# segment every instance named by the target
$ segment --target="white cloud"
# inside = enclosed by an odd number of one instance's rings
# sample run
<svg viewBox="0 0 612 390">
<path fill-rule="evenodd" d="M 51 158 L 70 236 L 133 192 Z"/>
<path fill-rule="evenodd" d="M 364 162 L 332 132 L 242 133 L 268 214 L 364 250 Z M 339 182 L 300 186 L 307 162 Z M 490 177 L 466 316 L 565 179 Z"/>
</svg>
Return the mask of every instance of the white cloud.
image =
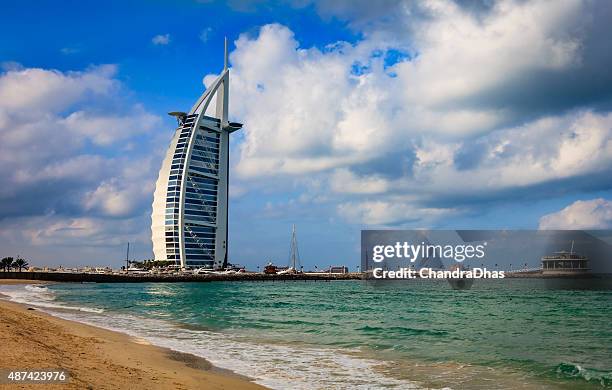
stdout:
<svg viewBox="0 0 612 390">
<path fill-rule="evenodd" d="M 330 187 L 335 192 L 341 193 L 364 194 L 370 194 L 383 193 L 389 189 L 389 184 L 387 180 L 378 176 L 359 176 L 347 169 L 336 169 L 330 177 Z"/>
<path fill-rule="evenodd" d="M 205 28 L 200 32 L 199 37 L 200 40 L 205 43 L 209 40 L 212 34 L 212 28 L 210 27 L 206 27 L 208 28 Z"/>
<path fill-rule="evenodd" d="M 411 33 L 418 56 L 414 61 L 400 63 L 396 68 L 400 81 L 404 83 L 407 101 L 413 104 L 441 105 L 507 84 L 527 72 L 535 70 L 557 71 L 580 64 L 580 36 L 574 32 L 585 22 L 580 19 L 584 2 L 580 0 L 564 0 L 556 3 L 554 7 L 544 1 L 517 2 L 511 1 L 497 1 L 484 20 L 480 20 L 452 1 L 426 1 L 421 3 L 429 17 L 417 21 L 417 26 Z"/>
<path fill-rule="evenodd" d="M 148 112 L 140 105 L 129 102 L 121 84 L 115 77 L 117 68 L 111 64 L 76 72 L 65 72 L 34 68 L 13 67 L 0 75 L 0 185 L 0 216 L 3 220 L 2 231 L 16 219 L 34 215 L 53 215 L 54 220 L 77 218 L 110 218 L 106 226 L 141 213 L 150 206 L 154 176 L 157 170 L 157 155 L 148 149 L 159 140 L 153 132 L 162 123 L 160 118 Z M 141 147 L 125 156 L 122 145 L 138 142 Z M 62 245 L 62 237 L 58 236 L 58 245 Z"/>
<path fill-rule="evenodd" d="M 538 3 L 498 3 L 484 23 L 451 2 L 435 1 L 423 3 L 431 16 L 410 31 L 417 56 L 412 60 L 389 65 L 384 62 L 385 53 L 398 41 L 389 42 L 384 34 L 372 34 L 354 45 L 339 42 L 322 51 L 316 48 L 301 48 L 289 28 L 276 24 L 264 26 L 256 37 L 241 35 L 231 56 L 232 72 L 232 111 L 246 122 L 245 141 L 241 146 L 238 173 L 244 177 L 264 176 L 271 173 L 296 175 L 345 167 L 375 159 L 387 153 L 404 149 L 416 140 L 452 141 L 485 134 L 513 123 L 512 108 L 494 108 L 479 104 L 471 107 L 459 102 L 480 96 L 504 85 L 514 83 L 517 78 L 534 71 L 553 71 L 577 66 L 580 62 L 579 35 L 568 34 L 580 22 L 576 18 L 581 3 L 576 1 L 563 2 L 550 13 L 550 7 Z M 364 72 L 353 72 L 356 65 L 366 67 Z"/>
<path fill-rule="evenodd" d="M 405 187 L 418 183 L 420 188 L 439 193 L 474 194 L 517 187 L 518 188 L 563 179 L 604 172 L 612 166 L 612 114 L 601 115 L 587 111 L 567 114 L 563 116 L 542 118 L 522 126 L 500 129 L 483 138 L 471 139 L 456 143 L 426 143 L 416 148 L 418 161 L 414 168 L 414 177 L 407 181 Z M 461 147 L 470 147 L 472 155 L 480 155 L 478 163 L 472 168 L 460 170 L 455 161 Z"/>
<path fill-rule="evenodd" d="M 324 196 L 329 202 L 346 205 L 337 209 L 349 219 L 359 220 L 356 204 L 363 210 L 380 210 L 400 194 L 411 193 L 405 207 L 426 211 L 414 215 L 435 215 L 437 208 L 428 206 L 441 199 L 461 201 L 490 196 L 495 197 L 557 181 L 580 179 L 602 174 L 612 166 L 612 114 L 571 105 L 559 110 L 525 111 L 525 100 L 540 92 L 536 77 L 558 75 L 583 69 L 586 27 L 591 10 L 582 0 L 564 0 L 553 9 L 543 2 L 495 2 L 486 12 L 476 15 L 450 1 L 420 1 L 416 8 L 399 6 L 390 19 L 406 23 L 373 23 L 363 27 L 364 39 L 356 43 L 335 42 L 324 48 L 302 48 L 289 28 L 276 24 L 263 26 L 257 36 L 241 34 L 230 57 L 232 69 L 231 113 L 245 124 L 235 167 L 241 188 L 284 177 L 290 184 L 308 177 L 328 184 L 314 190 L 304 185 L 312 199 Z M 409 57 L 390 62 L 389 58 L 399 51 Z M 388 220 L 392 218 L 372 216 L 374 220 Z M 553 103 L 557 96 L 543 97 Z"/>
<path fill-rule="evenodd" d="M 374 201 L 350 202 L 339 204 L 337 209 L 338 214 L 350 222 L 367 225 L 385 225 L 419 221 L 421 223 L 430 223 L 436 219 L 456 213 L 455 209 L 429 208 L 420 208 L 412 206 L 409 202 L 404 202 L 400 199 L 394 199 L 390 201 Z"/>
<path fill-rule="evenodd" d="M 94 143 L 103 146 L 108 146 L 112 144 L 132 137 L 136 134 L 144 134 L 148 133 L 161 124 L 160 118 L 147 112 L 140 106 L 136 106 L 128 114 L 122 115 L 101 115 L 89 113 L 82 111 L 76 111 L 67 116 L 64 121 L 67 129 L 76 134 L 86 137 Z M 130 128 L 130 132 L 125 130 Z"/>
<path fill-rule="evenodd" d="M 246 177 L 270 174 L 301 174 L 307 172 L 315 172 L 349 165 L 383 153 L 391 141 L 390 132 L 384 129 L 389 119 L 384 115 L 393 108 L 384 105 L 389 94 L 377 86 L 375 76 L 356 79 L 349 74 L 351 59 L 336 51 L 324 53 L 316 49 L 300 50 L 291 31 L 281 25 L 269 25 L 263 27 L 257 39 L 250 39 L 243 35 L 236 43 L 237 49 L 230 55 L 233 68 L 231 103 L 233 111 L 246 121 L 246 140 L 241 146 L 241 157 L 237 167 L 238 173 Z M 347 51 L 354 51 L 350 46 L 344 45 Z M 390 80 L 381 80 L 388 85 Z"/>
<path fill-rule="evenodd" d="M 589 229 L 612 229 L 612 201 L 601 198 L 595 199 L 582 201 L 582 200 L 577 201 L 557 212 L 545 215 L 539 219 L 539 229 L 568 229 L 572 230 Z"/>
<path fill-rule="evenodd" d="M 155 45 L 168 45 L 170 42 L 170 34 L 161 34 L 157 35 L 152 38 L 152 43 Z"/>
<path fill-rule="evenodd" d="M 55 161 L 50 161 L 43 166 L 33 161 L 33 164 L 20 164 L 14 171 L 14 175 L 5 177 L 12 180 L 14 185 L 26 185 L 35 182 L 70 180 L 75 180 L 83 182 L 97 179 L 101 175 L 108 174 L 114 167 L 113 162 L 100 156 L 83 154 L 78 154 L 72 157 L 59 158 Z"/>
<path fill-rule="evenodd" d="M 116 267 L 125 263 L 126 243 L 130 242 L 130 257 L 139 259 L 150 258 L 150 231 L 146 225 L 149 219 L 148 215 L 139 215 L 128 218 L 111 218 L 84 216 L 69 216 L 50 213 L 50 214 L 4 219 L 0 231 L 0 239 L 4 255 L 19 255 L 27 259 L 31 266 L 57 265 L 70 266 L 108 266 Z"/>
<path fill-rule="evenodd" d="M 94 190 L 87 193 L 84 198 L 84 203 L 85 209 L 89 212 L 96 210 L 104 215 L 118 217 L 127 216 L 135 207 L 143 197 L 146 198 L 148 193 L 152 191 L 151 186 L 140 187 L 138 184 L 134 185 L 130 183 L 124 183 L 123 189 L 117 179 L 112 179 L 102 183 Z"/>
<path fill-rule="evenodd" d="M 4 222 L 8 227 L 0 230 L 0 240 L 5 243 L 28 243 L 32 248 L 23 247 L 25 251 L 34 250 L 38 247 L 51 251 L 58 247 L 72 246 L 80 248 L 71 254 L 63 251 L 64 256 L 53 260 L 65 263 L 76 258 L 81 262 L 89 262 L 90 260 L 80 257 L 87 247 L 104 246 L 102 254 L 104 261 L 115 260 L 107 258 L 109 247 L 119 245 L 123 248 L 127 241 L 138 241 L 141 245 L 146 243 L 149 239 L 147 229 L 141 225 L 141 216 L 123 219 L 110 219 L 87 216 L 77 217 L 68 217 L 51 213 L 47 215 L 15 218 Z"/>
<path fill-rule="evenodd" d="M 104 65 L 92 68 L 84 72 L 66 72 L 37 68 L 16 68 L 8 71 L 0 76 L 0 112 L 25 115 L 42 112 L 56 112 L 61 111 L 78 101 L 93 96 L 103 96 L 108 95 L 117 90 L 119 83 L 113 78 L 117 71 L 116 65 Z"/>
</svg>

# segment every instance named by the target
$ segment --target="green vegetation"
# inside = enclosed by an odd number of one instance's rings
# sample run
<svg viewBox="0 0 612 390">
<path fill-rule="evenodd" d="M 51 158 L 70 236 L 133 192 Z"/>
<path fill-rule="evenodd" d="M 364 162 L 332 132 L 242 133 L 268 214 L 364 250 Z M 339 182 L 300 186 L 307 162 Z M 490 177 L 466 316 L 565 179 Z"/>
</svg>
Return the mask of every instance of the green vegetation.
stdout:
<svg viewBox="0 0 612 390">
<path fill-rule="evenodd" d="M 14 261 L 13 266 L 17 268 L 18 268 L 19 272 L 21 272 L 23 268 L 27 268 L 29 265 L 29 263 L 24 259 L 19 257 Z"/>
<path fill-rule="evenodd" d="M 0 261 L 0 269 L 1 267 L 4 272 L 10 272 L 12 268 L 13 269 L 18 269 L 20 273 L 23 269 L 27 269 L 29 265 L 27 261 L 25 259 L 18 257 L 16 260 L 12 257 L 6 257 L 2 259 Z"/>
<path fill-rule="evenodd" d="M 0 261 L 0 265 L 2 268 L 4 272 L 10 271 L 13 266 L 14 261 L 13 257 L 5 257 Z"/>
</svg>

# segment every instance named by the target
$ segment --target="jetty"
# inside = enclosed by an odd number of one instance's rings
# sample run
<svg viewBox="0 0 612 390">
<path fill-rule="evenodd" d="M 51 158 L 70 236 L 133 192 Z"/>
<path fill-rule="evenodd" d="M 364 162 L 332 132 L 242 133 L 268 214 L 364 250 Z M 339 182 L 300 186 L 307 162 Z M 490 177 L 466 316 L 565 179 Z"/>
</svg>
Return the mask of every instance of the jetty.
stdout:
<svg viewBox="0 0 612 390">
<path fill-rule="evenodd" d="M 191 274 L 187 273 L 165 274 L 148 274 L 114 273 L 54 272 L 40 272 L 36 271 L 16 272 L 0 272 L 0 279 L 17 279 L 59 282 L 92 283 L 141 283 L 162 282 L 166 283 L 187 282 L 240 281 L 323 281 L 350 280 L 359 280 L 363 278 L 361 273 L 319 273 L 270 274 L 247 272 L 228 274 Z"/>
</svg>

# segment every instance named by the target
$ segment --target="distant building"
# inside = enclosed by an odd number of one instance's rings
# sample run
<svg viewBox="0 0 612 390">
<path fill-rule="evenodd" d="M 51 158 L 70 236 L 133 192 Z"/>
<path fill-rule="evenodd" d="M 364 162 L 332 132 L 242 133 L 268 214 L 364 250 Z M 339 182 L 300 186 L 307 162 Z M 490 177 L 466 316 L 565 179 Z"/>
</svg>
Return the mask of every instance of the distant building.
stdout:
<svg viewBox="0 0 612 390">
<path fill-rule="evenodd" d="M 565 251 L 556 252 L 552 255 L 542 257 L 542 275 L 548 275 L 566 276 L 577 275 L 585 275 L 589 273 L 588 261 L 588 257 L 575 254 L 573 250 L 569 252 Z"/>
<path fill-rule="evenodd" d="M 344 266 L 332 266 L 325 271 L 323 272 L 339 274 L 344 274 L 349 272 L 348 267 Z"/>
<path fill-rule="evenodd" d="M 225 51 L 225 65 L 222 73 L 210 86 L 197 101 L 188 113 L 180 112 L 169 113 L 177 118 L 178 125 L 160 170 L 154 195 L 151 230 L 155 260 L 168 260 L 183 268 L 202 268 L 221 269 L 227 267 L 228 231 L 229 136 L 233 132 L 240 129 L 242 125 L 228 121 L 229 70 L 227 66 L 227 41 Z M 216 96 L 214 117 L 205 115 L 208 107 Z"/>
</svg>

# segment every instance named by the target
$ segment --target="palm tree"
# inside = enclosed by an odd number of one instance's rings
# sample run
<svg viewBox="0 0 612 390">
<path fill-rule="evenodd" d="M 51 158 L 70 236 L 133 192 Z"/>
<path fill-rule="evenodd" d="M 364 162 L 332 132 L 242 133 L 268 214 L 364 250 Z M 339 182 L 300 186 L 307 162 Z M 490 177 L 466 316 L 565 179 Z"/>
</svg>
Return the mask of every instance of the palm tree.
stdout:
<svg viewBox="0 0 612 390">
<path fill-rule="evenodd" d="M 27 261 L 25 259 L 21 258 L 17 258 L 13 263 L 15 267 L 18 267 L 19 271 L 20 272 L 21 272 L 23 268 L 27 268 L 29 265 Z"/>
<path fill-rule="evenodd" d="M 10 270 L 13 265 L 13 258 L 11 257 L 4 257 L 0 262 L 1 267 L 2 267 L 4 272 L 10 271 Z"/>
</svg>

